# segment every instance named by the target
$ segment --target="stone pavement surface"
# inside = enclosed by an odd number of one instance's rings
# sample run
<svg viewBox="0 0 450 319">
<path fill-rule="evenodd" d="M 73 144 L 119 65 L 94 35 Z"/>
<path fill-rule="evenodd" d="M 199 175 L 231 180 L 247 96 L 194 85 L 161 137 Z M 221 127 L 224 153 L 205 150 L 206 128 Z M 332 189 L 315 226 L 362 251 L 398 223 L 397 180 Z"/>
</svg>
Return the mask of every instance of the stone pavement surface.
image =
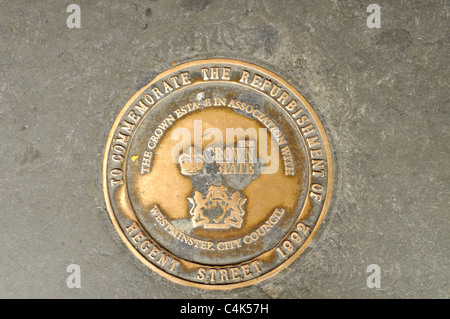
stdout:
<svg viewBox="0 0 450 319">
<path fill-rule="evenodd" d="M 2 174 L 0 185 L 0 298 L 399 298 L 450 298 L 449 268 L 450 244 L 449 210 L 450 190 L 449 16 L 450 1 L 290 1 L 146 0 L 122 1 L 54 0 L 12 1 L 0 0 L 0 111 Z M 143 268 L 121 244 L 108 218 L 101 185 L 103 151 L 111 125 L 121 109 L 134 93 L 161 72 L 177 64 L 197 59 L 218 57 L 238 59 L 257 64 L 279 74 L 305 95 L 323 122 L 333 150 L 335 172 L 333 200 L 325 221 L 307 251 L 285 270 L 259 284 L 230 291 L 209 291 L 181 286 Z M 68 28 L 66 8 L 72 3 L 78 4 L 81 11 L 81 28 Z M 67 265 L 79 264 L 81 272 L 81 288 L 67 288 Z M 381 6 L 381 28 L 368 28 L 366 21 L 371 13 L 366 11 L 371 2 Z M 373 263 L 380 268 L 380 288 L 369 288 L 367 267 Z"/>
</svg>

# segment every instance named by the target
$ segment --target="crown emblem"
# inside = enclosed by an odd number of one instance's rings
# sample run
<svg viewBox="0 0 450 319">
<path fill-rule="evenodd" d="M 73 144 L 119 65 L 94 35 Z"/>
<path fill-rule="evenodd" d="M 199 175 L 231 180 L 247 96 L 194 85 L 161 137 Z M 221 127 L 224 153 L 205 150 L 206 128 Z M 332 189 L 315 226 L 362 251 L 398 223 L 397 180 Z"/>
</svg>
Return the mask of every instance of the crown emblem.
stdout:
<svg viewBox="0 0 450 319">
<path fill-rule="evenodd" d="M 195 150 L 192 146 L 189 153 L 184 153 L 179 156 L 179 162 L 181 170 L 181 174 L 189 176 L 192 175 L 196 175 L 202 170 L 204 162 L 202 153 Z"/>
</svg>

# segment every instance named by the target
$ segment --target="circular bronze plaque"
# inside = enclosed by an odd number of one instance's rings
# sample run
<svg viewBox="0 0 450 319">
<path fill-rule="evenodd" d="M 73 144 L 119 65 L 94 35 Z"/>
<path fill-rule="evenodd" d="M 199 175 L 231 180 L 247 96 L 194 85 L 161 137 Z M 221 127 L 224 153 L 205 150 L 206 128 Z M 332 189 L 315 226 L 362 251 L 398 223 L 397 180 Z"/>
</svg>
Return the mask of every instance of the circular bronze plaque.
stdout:
<svg viewBox="0 0 450 319">
<path fill-rule="evenodd" d="M 332 164 L 329 144 L 323 127 L 313 109 L 301 94 L 279 76 L 259 66 L 235 60 L 214 59 L 195 61 L 179 65 L 161 74 L 132 97 L 119 114 L 110 132 L 105 151 L 103 167 L 103 189 L 110 218 L 122 240 L 134 255 L 149 268 L 180 284 L 210 289 L 229 289 L 254 284 L 277 273 L 295 260 L 305 249 L 311 241 L 326 213 L 330 199 L 332 183 Z"/>
</svg>

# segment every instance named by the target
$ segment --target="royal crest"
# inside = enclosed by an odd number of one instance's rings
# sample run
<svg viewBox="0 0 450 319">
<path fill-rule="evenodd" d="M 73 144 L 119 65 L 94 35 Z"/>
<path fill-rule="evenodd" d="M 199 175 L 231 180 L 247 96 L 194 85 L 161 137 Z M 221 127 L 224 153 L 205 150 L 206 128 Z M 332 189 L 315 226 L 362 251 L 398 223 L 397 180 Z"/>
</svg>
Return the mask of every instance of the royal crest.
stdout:
<svg viewBox="0 0 450 319">
<path fill-rule="evenodd" d="M 198 191 L 195 191 L 194 195 L 188 198 L 191 205 L 190 213 L 194 228 L 203 226 L 201 227 L 212 229 L 218 229 L 241 228 L 245 211 L 243 206 L 247 200 L 246 198 L 242 198 L 239 192 L 237 191 L 230 195 L 228 194 L 226 186 L 217 186 L 211 185 L 208 190 L 208 192 L 204 195 Z"/>
<path fill-rule="evenodd" d="M 247 200 L 239 191 L 239 188 L 231 187 L 227 182 L 227 177 L 236 176 L 241 176 L 240 185 L 243 188 L 251 182 L 255 173 L 256 149 L 255 142 L 242 140 L 237 142 L 237 147 L 227 146 L 225 150 L 221 147 L 216 147 L 204 150 L 204 152 L 191 146 L 188 151 L 181 154 L 178 159 L 181 174 L 190 177 L 195 189 L 188 199 L 190 206 L 190 212 L 193 228 L 202 227 L 206 229 L 218 229 L 241 228 L 245 211 L 244 206 Z M 215 176 L 213 180 L 208 177 L 205 171 L 215 172 Z M 204 154 L 211 159 L 210 161 L 205 161 Z M 225 156 L 226 152 L 233 156 Z"/>
</svg>

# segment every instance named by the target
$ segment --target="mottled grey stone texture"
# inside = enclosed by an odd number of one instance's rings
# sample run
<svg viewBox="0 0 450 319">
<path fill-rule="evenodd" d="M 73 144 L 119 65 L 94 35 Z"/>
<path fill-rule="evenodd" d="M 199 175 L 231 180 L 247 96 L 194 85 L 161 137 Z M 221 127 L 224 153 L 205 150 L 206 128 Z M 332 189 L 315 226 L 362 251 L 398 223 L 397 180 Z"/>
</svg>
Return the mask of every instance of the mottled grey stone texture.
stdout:
<svg viewBox="0 0 450 319">
<path fill-rule="evenodd" d="M 150 1 L 118 1 L 59 0 L 11 1 L 1 0 L 0 5 L 0 113 L 2 168 L 0 187 L 0 297 L 5 298 L 232 298 L 450 298 L 449 268 L 450 244 L 449 209 L 450 187 L 449 18 L 449 1 L 231 1 L 208 0 Z M 335 185 L 332 205 L 320 232 L 306 253 L 278 275 L 251 287 L 221 292 L 189 288 L 178 285 L 146 270 L 123 248 L 108 219 L 101 186 L 102 155 L 110 128 L 118 112 L 133 94 L 160 72 L 176 64 L 195 59 L 216 57 L 235 58 L 258 64 L 281 75 L 304 94 L 324 123 L 334 155 Z M 381 7 L 381 29 L 368 29 L 366 6 L 377 2 Z M 81 266 L 81 289 L 68 289 L 66 267 L 73 262 Z M 68 29 L 66 8 L 72 2 L 81 6 L 81 29 Z M 366 267 L 377 263 L 381 268 L 381 289 L 368 289 Z"/>
</svg>

